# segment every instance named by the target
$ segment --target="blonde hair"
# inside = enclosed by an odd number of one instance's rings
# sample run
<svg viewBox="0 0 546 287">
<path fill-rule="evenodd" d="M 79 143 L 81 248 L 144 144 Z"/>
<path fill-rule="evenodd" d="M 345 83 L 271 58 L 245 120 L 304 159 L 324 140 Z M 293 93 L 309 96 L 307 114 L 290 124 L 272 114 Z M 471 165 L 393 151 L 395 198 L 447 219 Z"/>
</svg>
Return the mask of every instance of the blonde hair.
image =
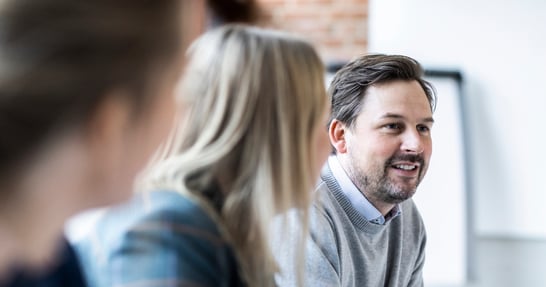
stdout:
<svg viewBox="0 0 546 287">
<path fill-rule="evenodd" d="M 313 186 L 316 180 L 310 173 L 314 164 L 315 145 L 311 143 L 313 133 L 321 122 L 328 101 L 324 84 L 324 70 L 322 62 L 311 45 L 300 39 L 280 32 L 239 25 L 228 25 L 206 33 L 189 49 L 190 60 L 185 73 L 181 101 L 190 102 L 191 109 L 185 113 L 185 117 L 168 143 L 162 159 L 151 171 L 150 178 L 155 187 L 169 188 L 194 195 L 211 208 L 211 201 L 202 194 L 212 188 L 220 188 L 225 195 L 217 218 L 231 243 L 237 255 L 242 276 L 249 286 L 273 286 L 273 275 L 278 269 L 269 247 L 269 230 L 271 221 L 275 215 L 293 207 L 301 208 L 303 232 L 307 231 L 307 212 L 311 199 Z"/>
</svg>

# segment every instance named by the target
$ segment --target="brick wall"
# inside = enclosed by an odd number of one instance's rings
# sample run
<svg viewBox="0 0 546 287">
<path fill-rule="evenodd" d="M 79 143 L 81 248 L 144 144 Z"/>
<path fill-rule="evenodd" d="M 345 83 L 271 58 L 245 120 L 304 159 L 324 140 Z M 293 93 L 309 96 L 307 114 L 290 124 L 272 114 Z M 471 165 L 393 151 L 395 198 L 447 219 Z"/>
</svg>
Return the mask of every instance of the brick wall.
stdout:
<svg viewBox="0 0 546 287">
<path fill-rule="evenodd" d="M 367 51 L 368 20 L 368 0 L 258 0 L 265 15 L 264 20 L 267 26 L 289 31 L 305 37 L 315 45 L 325 62 L 334 62 L 348 60 Z"/>
</svg>

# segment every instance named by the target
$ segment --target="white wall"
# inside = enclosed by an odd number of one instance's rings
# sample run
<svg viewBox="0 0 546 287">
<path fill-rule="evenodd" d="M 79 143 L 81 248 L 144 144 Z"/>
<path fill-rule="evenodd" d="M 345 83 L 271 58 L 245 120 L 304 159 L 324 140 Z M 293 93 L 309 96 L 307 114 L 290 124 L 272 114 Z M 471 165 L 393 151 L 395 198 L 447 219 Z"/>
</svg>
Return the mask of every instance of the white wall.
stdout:
<svg viewBox="0 0 546 287">
<path fill-rule="evenodd" d="M 423 218 L 427 231 L 426 263 L 424 269 L 425 286 L 461 286 L 466 282 L 468 265 L 466 213 L 467 204 L 465 186 L 464 158 L 461 115 L 459 102 L 460 96 L 459 84 L 456 79 L 448 77 L 431 77 L 427 78 L 435 87 L 438 94 L 442 96 L 442 105 L 438 105 L 434 115 L 434 125 L 432 130 L 433 152 L 427 174 L 419 187 L 414 199 Z"/>
<path fill-rule="evenodd" d="M 546 63 L 546 1 L 535 0 L 370 0 L 370 21 L 369 52 L 406 54 L 415 58 L 427 67 L 461 69 L 465 78 L 466 113 L 470 128 L 472 187 L 473 220 L 476 235 L 487 235 L 545 239 L 546 237 L 546 156 Z M 443 208 L 450 208 L 450 202 L 442 202 Z M 451 190 L 446 186 L 441 192 L 445 193 Z M 439 105 L 442 106 L 442 95 L 439 95 Z"/>
</svg>

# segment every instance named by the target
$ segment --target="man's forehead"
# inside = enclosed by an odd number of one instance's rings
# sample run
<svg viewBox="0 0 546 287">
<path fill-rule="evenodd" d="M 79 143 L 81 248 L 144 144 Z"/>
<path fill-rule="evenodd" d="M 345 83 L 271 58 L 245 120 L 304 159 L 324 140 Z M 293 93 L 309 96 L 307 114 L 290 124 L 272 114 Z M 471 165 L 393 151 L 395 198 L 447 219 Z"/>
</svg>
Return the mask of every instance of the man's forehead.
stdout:
<svg viewBox="0 0 546 287">
<path fill-rule="evenodd" d="M 362 100 L 362 109 L 379 108 L 385 109 L 389 112 L 394 112 L 394 113 L 403 111 L 408 108 L 420 108 L 422 107 L 430 109 L 430 103 L 423 88 L 419 84 L 417 81 L 396 81 L 394 82 L 390 82 L 379 85 L 370 86 L 367 90 Z"/>
</svg>

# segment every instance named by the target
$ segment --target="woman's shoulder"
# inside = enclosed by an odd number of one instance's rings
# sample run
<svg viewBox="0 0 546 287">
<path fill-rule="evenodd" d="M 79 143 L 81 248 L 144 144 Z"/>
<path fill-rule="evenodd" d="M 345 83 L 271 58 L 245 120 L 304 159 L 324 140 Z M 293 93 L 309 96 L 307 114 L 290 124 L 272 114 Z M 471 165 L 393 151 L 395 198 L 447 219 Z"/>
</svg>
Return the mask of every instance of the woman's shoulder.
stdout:
<svg viewBox="0 0 546 287">
<path fill-rule="evenodd" d="M 131 201 L 123 205 L 107 210 L 97 222 L 91 234 L 77 244 L 77 249 L 86 271 L 86 275 L 89 281 L 100 286 L 123 282 L 137 282 L 143 280 L 174 278 L 188 280 L 192 282 L 206 282 L 216 274 L 227 274 L 226 268 L 235 262 L 228 243 L 221 234 L 219 226 L 208 210 L 206 205 L 190 195 L 168 190 L 159 190 L 136 195 Z M 161 269 L 157 267 L 157 262 L 170 262 L 170 267 Z M 136 272 L 129 266 L 138 266 L 140 272 Z M 210 282 L 206 286 L 217 286 L 216 282 Z"/>
<path fill-rule="evenodd" d="M 149 240 L 153 237 L 155 241 L 172 241 L 177 243 L 189 239 L 222 248 L 227 244 L 220 230 L 218 221 L 205 204 L 192 196 L 170 190 L 155 190 L 149 192 L 136 194 L 131 200 L 123 204 L 98 211 L 93 215 L 92 220 L 80 220 L 73 225 L 79 225 L 79 229 L 86 232 L 76 236 L 69 236 L 71 242 L 77 246 L 79 251 L 83 250 L 87 253 L 108 253 L 112 250 L 122 248 L 129 243 L 144 240 Z"/>
<path fill-rule="evenodd" d="M 215 216 L 205 203 L 196 196 L 192 196 L 192 195 L 170 190 L 157 190 L 141 194 L 135 199 L 135 203 L 142 211 L 151 216 L 157 216 L 161 218 L 173 220 L 198 223 L 199 225 L 213 223 L 215 226 L 213 218 Z"/>
<path fill-rule="evenodd" d="M 132 200 L 125 204 L 108 210 L 101 218 L 98 223 L 97 229 L 101 230 L 108 233 L 108 229 L 124 230 L 137 228 L 141 229 L 147 226 L 151 228 L 159 229 L 176 226 L 180 226 L 208 231 L 219 235 L 218 224 L 213 213 L 209 209 L 204 202 L 200 201 L 197 197 L 170 190 L 155 190 L 153 191 L 136 194 Z"/>
</svg>

